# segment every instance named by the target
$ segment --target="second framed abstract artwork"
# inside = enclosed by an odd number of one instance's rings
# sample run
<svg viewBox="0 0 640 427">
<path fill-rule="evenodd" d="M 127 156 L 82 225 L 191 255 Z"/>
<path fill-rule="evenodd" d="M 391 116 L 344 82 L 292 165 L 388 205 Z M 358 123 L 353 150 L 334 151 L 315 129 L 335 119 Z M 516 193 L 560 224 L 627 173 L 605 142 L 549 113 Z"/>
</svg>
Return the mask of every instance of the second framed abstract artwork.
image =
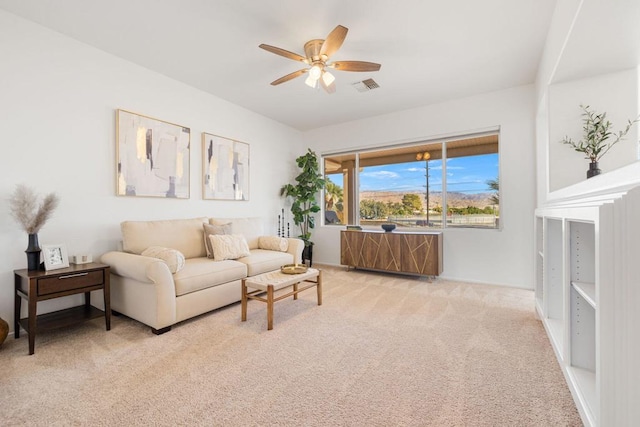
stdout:
<svg viewBox="0 0 640 427">
<path fill-rule="evenodd" d="M 249 144 L 207 133 L 202 133 L 203 159 L 203 199 L 210 200 L 249 200 Z"/>
</svg>

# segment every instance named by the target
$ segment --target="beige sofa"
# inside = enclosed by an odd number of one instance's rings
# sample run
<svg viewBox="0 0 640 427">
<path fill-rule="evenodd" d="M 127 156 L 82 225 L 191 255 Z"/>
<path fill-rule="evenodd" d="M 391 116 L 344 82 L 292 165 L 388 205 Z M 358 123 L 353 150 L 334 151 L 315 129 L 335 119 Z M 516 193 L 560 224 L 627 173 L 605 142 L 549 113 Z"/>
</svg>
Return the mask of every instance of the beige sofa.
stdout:
<svg viewBox="0 0 640 427">
<path fill-rule="evenodd" d="M 174 324 L 240 300 L 241 296 L 241 280 L 246 277 L 277 270 L 284 264 L 300 263 L 304 244 L 301 239 L 287 238 L 287 251 L 262 249 L 260 237 L 264 235 L 263 219 L 259 218 L 217 219 L 203 217 L 199 218 L 155 221 L 126 221 L 121 224 L 122 236 L 122 251 L 107 252 L 100 260 L 111 267 L 111 310 L 137 320 L 151 327 L 155 335 L 169 331 Z M 207 257 L 203 224 L 231 224 L 231 233 L 244 235 L 251 255 L 235 259 L 216 261 Z M 148 247 L 162 247 L 174 249 L 184 255 L 184 267 L 175 274 L 171 273 L 169 265 L 162 259 L 141 255 Z"/>
</svg>

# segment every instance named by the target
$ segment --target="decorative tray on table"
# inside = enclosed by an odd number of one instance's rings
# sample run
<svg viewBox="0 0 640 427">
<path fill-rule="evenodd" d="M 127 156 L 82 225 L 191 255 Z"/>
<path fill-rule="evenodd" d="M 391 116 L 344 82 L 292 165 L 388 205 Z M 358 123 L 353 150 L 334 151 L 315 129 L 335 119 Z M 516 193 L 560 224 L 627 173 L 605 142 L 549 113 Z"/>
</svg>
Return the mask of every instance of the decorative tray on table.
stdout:
<svg viewBox="0 0 640 427">
<path fill-rule="evenodd" d="M 281 268 L 281 272 L 285 274 L 299 274 L 307 272 L 308 268 L 305 264 L 286 264 L 288 265 L 283 265 Z"/>
</svg>

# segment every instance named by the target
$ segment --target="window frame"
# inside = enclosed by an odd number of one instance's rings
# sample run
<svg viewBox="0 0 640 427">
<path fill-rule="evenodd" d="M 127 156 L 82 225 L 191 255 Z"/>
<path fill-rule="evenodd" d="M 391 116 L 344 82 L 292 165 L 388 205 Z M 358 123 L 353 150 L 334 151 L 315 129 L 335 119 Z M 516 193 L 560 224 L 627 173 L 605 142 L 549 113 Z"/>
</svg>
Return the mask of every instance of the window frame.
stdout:
<svg viewBox="0 0 640 427">
<path fill-rule="evenodd" d="M 349 212 L 347 218 L 354 218 L 354 221 L 338 224 L 332 224 L 326 223 L 326 188 L 322 190 L 321 217 L 321 227 L 328 227 L 356 225 L 366 229 L 375 229 L 373 225 L 361 224 L 360 211 L 361 192 L 360 185 L 360 159 L 362 154 L 407 149 L 419 151 L 420 147 L 440 145 L 442 166 L 441 177 L 442 187 L 441 196 L 442 200 L 441 227 L 427 227 L 419 230 L 426 232 L 448 230 L 502 230 L 503 222 L 503 212 L 502 191 L 498 190 L 498 196 L 500 200 L 498 204 L 498 213 L 495 227 L 451 226 L 447 226 L 448 196 L 449 190 L 447 184 L 447 166 L 448 161 L 457 157 L 466 157 L 461 155 L 450 158 L 447 155 L 448 144 L 477 138 L 490 137 L 495 137 L 496 152 L 498 156 L 497 179 L 500 183 L 502 158 L 500 151 L 500 144 L 501 136 L 500 127 L 498 126 L 472 132 L 460 134 L 454 134 L 444 137 L 433 137 L 404 142 L 350 149 L 349 150 L 321 152 L 321 166 L 324 178 L 330 178 L 325 165 L 328 158 L 354 155 L 354 166 L 353 183 L 350 187 L 354 187 L 354 193 L 350 198 L 356 200 L 347 208 L 354 212 Z M 414 228 L 398 226 L 399 230 L 415 230 Z M 346 192 L 344 184 L 342 192 Z"/>
</svg>

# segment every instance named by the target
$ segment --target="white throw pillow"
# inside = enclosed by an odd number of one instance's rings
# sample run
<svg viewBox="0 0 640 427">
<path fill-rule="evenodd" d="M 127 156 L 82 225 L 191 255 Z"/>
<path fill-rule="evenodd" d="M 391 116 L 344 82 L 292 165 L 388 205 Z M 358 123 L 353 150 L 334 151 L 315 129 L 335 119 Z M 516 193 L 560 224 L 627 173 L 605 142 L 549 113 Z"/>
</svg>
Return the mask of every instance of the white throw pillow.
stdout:
<svg viewBox="0 0 640 427">
<path fill-rule="evenodd" d="M 184 267 L 185 263 L 185 258 L 183 254 L 179 251 L 174 249 L 157 246 L 151 246 L 143 251 L 141 254 L 143 256 L 151 257 L 160 259 L 166 263 L 171 273 L 175 273 L 179 271 Z"/>
<path fill-rule="evenodd" d="M 269 250 L 286 252 L 288 248 L 288 239 L 275 236 L 261 236 L 259 239 L 259 249 L 265 249 Z"/>
<path fill-rule="evenodd" d="M 249 256 L 250 254 L 249 248 L 247 242 L 243 236 L 238 234 L 233 234 L 231 235 L 210 235 L 209 237 L 213 251 L 214 261 L 219 261 L 231 259 L 237 259 L 245 256 Z"/>
<path fill-rule="evenodd" d="M 211 224 L 203 224 L 204 232 L 204 236 L 205 246 L 208 258 L 214 258 L 209 237 L 211 235 L 228 235 L 232 234 L 231 224 L 210 225 Z"/>
</svg>

